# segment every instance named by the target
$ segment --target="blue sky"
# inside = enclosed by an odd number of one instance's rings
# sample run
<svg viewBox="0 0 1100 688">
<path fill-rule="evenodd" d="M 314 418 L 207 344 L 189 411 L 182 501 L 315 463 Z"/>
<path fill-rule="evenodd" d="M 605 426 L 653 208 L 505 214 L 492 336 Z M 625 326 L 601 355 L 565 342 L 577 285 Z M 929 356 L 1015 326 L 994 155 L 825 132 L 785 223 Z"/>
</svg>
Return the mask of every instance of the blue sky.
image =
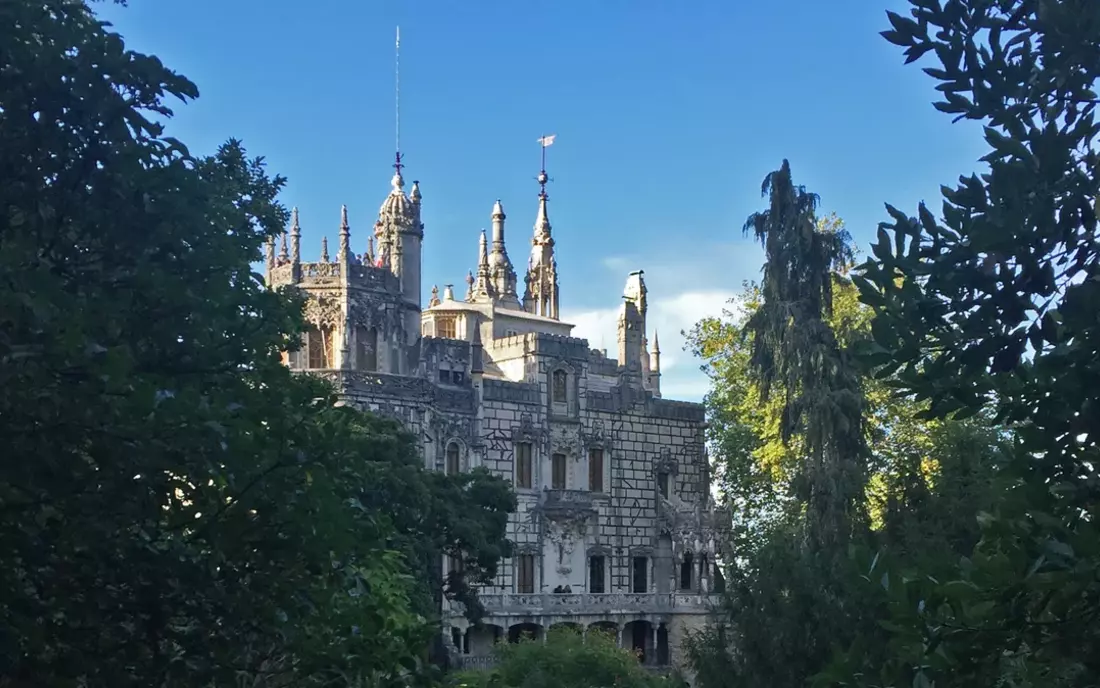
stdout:
<svg viewBox="0 0 1100 688">
<path fill-rule="evenodd" d="M 377 0 L 131 0 L 128 8 L 98 5 L 133 49 L 152 53 L 199 85 L 200 99 L 177 109 L 169 130 L 197 152 L 209 152 L 232 136 L 290 180 L 283 201 L 300 207 L 305 257 L 317 255 L 322 234 L 335 238 L 341 204 L 347 204 L 355 247 L 363 251 L 379 205 L 388 192 L 394 146 L 394 31 L 401 25 L 401 143 L 408 179 L 419 179 L 425 200 L 425 297 L 432 283 L 462 285 L 466 270 L 475 266 L 479 230 L 487 228 L 494 199 L 504 202 L 510 255 L 522 275 L 535 215 L 541 134 L 558 135 L 548 154 L 552 221 L 557 245 L 563 315 L 593 347 L 615 349 L 615 313 L 628 271 L 645 269 L 650 292 L 650 330 L 660 330 L 666 397 L 700 400 L 707 382 L 678 334 L 704 315 L 717 315 L 744 280 L 759 276 L 762 252 L 740 234 L 746 216 L 762 207 L 759 184 L 788 157 L 796 181 L 821 195 L 823 211 L 839 213 L 862 248 L 872 238 L 886 201 L 912 212 L 922 198 L 939 209 L 939 185 L 976 170 L 983 146 L 978 128 L 933 111 L 934 83 L 877 34 L 886 27 L 885 9 L 905 9 L 895 0 L 772 0 L 765 2 L 638 0 L 563 0 L 545 4 L 499 0 L 392 2 Z"/>
</svg>

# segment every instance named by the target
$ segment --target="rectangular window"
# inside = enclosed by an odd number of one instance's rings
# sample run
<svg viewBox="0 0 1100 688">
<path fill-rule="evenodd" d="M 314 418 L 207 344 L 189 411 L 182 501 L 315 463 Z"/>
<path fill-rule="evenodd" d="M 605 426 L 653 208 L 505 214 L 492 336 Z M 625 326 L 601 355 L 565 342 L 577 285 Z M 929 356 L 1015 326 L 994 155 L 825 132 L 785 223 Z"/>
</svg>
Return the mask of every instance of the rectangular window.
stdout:
<svg viewBox="0 0 1100 688">
<path fill-rule="evenodd" d="M 377 333 L 377 328 L 365 328 L 361 327 L 356 329 L 357 347 L 357 368 L 362 371 L 375 372 L 378 367 L 378 359 L 377 352 L 378 348 Z"/>
<path fill-rule="evenodd" d="M 515 459 L 515 480 L 517 488 L 527 489 L 531 489 L 533 484 L 532 475 L 532 444 L 523 442 L 515 445 L 514 453 Z"/>
<path fill-rule="evenodd" d="M 657 478 L 659 494 L 665 499 L 669 498 L 669 474 L 663 472 L 658 474 Z"/>
<path fill-rule="evenodd" d="M 605 587 L 605 580 L 606 560 L 604 556 L 592 556 L 589 560 L 589 593 L 601 594 L 606 592 Z"/>
<path fill-rule="evenodd" d="M 456 321 L 454 317 L 439 317 L 436 321 L 436 337 L 448 339 L 456 339 Z"/>
<path fill-rule="evenodd" d="M 632 593 L 648 593 L 648 558 L 644 557 L 634 557 L 632 561 Z"/>
<path fill-rule="evenodd" d="M 566 455 L 556 453 L 552 455 L 552 480 L 551 489 L 563 490 L 566 489 Z"/>
<path fill-rule="evenodd" d="M 520 554 L 517 559 L 517 573 L 516 592 L 520 594 L 530 594 L 534 593 L 535 583 L 535 566 L 534 555 L 530 554 Z"/>
<path fill-rule="evenodd" d="M 588 453 L 589 463 L 589 490 L 595 492 L 604 492 L 604 453 L 602 448 L 591 448 Z"/>
</svg>

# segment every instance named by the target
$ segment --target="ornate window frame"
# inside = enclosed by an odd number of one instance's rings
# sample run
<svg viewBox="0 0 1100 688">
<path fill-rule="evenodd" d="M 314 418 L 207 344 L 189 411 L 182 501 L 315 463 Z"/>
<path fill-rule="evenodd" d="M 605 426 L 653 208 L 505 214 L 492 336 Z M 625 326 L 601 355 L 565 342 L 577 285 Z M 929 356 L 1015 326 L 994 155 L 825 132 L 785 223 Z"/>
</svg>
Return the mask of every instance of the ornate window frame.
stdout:
<svg viewBox="0 0 1100 688">
<path fill-rule="evenodd" d="M 557 418 L 575 418 L 578 414 L 578 395 L 579 391 L 578 372 L 576 368 L 564 359 L 559 359 L 550 363 L 546 370 L 545 379 L 547 386 L 547 411 L 549 416 Z M 555 375 L 564 372 L 566 387 L 565 386 L 566 398 L 564 402 L 555 401 L 554 394 L 554 381 Z"/>
<path fill-rule="evenodd" d="M 537 491 L 540 484 L 540 474 L 539 445 L 542 438 L 540 432 L 535 428 L 533 420 L 529 414 L 521 414 L 520 423 L 512 428 L 512 475 L 513 489 L 517 492 L 524 492 L 529 493 Z M 516 448 L 519 444 L 529 444 L 531 448 L 531 476 L 530 487 L 519 487 L 518 472 L 519 463 Z"/>
<path fill-rule="evenodd" d="M 603 593 L 593 593 L 596 594 L 605 594 L 611 592 L 613 579 L 612 572 L 613 553 L 610 547 L 600 544 L 591 545 L 586 551 L 585 556 L 585 568 L 586 588 L 591 594 L 591 561 L 593 557 L 602 557 L 604 561 L 603 584 Z"/>
<path fill-rule="evenodd" d="M 603 423 L 597 420 L 593 424 L 590 432 L 582 431 L 581 444 L 586 462 L 591 462 L 591 450 L 598 449 L 602 452 L 603 470 L 603 483 L 598 491 L 591 488 L 591 470 L 590 466 L 587 474 L 589 491 L 601 496 L 610 496 L 612 492 L 612 454 L 613 444 L 605 431 Z"/>
<path fill-rule="evenodd" d="M 460 473 L 464 471 L 468 460 L 468 449 L 465 442 L 461 439 L 457 437 L 448 437 L 442 444 L 443 452 L 443 456 L 442 460 L 444 469 L 444 473 L 450 475 Z M 456 446 L 458 453 L 456 470 L 452 473 L 449 458 L 449 451 L 451 446 Z"/>
<path fill-rule="evenodd" d="M 653 472 L 652 471 L 654 490 L 659 498 L 670 499 L 676 492 L 676 478 L 679 473 L 679 464 L 673 456 L 671 450 L 667 447 L 661 447 L 658 455 L 654 461 Z M 660 495 L 660 480 L 662 475 L 667 476 L 668 484 L 668 496 Z"/>
<path fill-rule="evenodd" d="M 654 581 L 655 551 L 653 547 L 649 546 L 637 546 L 629 549 L 628 554 L 627 577 L 627 591 L 632 594 L 648 594 L 654 587 Z M 634 560 L 643 556 L 646 560 L 646 590 L 641 593 L 636 593 L 634 589 Z"/>
<path fill-rule="evenodd" d="M 541 565 L 542 567 L 541 553 L 536 543 L 519 543 L 514 546 L 512 557 L 512 592 L 516 594 L 537 594 L 540 590 Z M 532 560 L 532 592 L 520 592 L 520 567 L 521 557 L 530 556 Z"/>
</svg>

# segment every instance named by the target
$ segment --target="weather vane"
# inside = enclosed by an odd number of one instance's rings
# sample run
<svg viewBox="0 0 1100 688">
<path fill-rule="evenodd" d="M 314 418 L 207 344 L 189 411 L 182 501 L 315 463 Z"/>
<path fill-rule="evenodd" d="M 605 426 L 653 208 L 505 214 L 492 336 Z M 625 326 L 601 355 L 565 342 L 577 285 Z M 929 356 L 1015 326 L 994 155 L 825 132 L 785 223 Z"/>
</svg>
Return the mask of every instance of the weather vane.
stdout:
<svg viewBox="0 0 1100 688">
<path fill-rule="evenodd" d="M 547 182 L 551 181 L 546 172 L 546 148 L 553 144 L 557 134 L 555 134 L 541 136 L 538 140 L 541 146 L 541 168 L 537 179 L 541 187 L 540 196 L 546 197 L 546 186 Z"/>
</svg>

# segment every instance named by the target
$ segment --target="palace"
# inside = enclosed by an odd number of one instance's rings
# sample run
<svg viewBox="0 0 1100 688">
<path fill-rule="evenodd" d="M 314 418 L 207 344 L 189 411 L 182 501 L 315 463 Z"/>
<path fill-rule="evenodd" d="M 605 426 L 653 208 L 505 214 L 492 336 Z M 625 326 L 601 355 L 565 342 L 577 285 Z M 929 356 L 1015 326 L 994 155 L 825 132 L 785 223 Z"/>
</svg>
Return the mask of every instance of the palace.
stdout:
<svg viewBox="0 0 1100 688">
<path fill-rule="evenodd" d="M 501 564 L 497 580 L 479 591 L 488 615 L 474 628 L 453 605 L 444 609 L 445 634 L 458 666 L 488 666 L 493 642 L 540 635 L 556 623 L 608 630 L 652 668 L 684 666 L 679 648 L 686 631 L 702 626 L 721 581 L 714 559 L 730 515 L 718 512 L 711 498 L 703 406 L 662 398 L 660 349 L 655 332 L 651 344 L 647 329 L 647 287 L 641 270 L 627 276 L 618 319 L 617 358 L 571 335 L 573 326 L 558 319 L 561 293 L 543 170 L 522 288 L 505 243 L 505 212 L 500 200 L 491 207 L 491 236 L 479 234 L 477 268 L 468 272 L 462 299 L 449 284 L 422 302 L 421 255 L 425 237 L 419 182 L 406 191 L 399 154 L 390 192 L 383 201 L 365 253 L 355 254 L 344 207 L 334 261 L 324 239 L 319 261 L 301 261 L 299 217 L 295 209 L 288 233 L 266 247 L 267 283 L 272 287 L 295 284 L 308 295 L 306 314 L 311 326 L 301 350 L 286 355 L 290 368 L 326 376 L 358 407 L 399 419 L 418 439 L 427 468 L 454 473 L 482 466 L 511 481 L 520 503 L 508 526 L 515 556 Z"/>
</svg>

